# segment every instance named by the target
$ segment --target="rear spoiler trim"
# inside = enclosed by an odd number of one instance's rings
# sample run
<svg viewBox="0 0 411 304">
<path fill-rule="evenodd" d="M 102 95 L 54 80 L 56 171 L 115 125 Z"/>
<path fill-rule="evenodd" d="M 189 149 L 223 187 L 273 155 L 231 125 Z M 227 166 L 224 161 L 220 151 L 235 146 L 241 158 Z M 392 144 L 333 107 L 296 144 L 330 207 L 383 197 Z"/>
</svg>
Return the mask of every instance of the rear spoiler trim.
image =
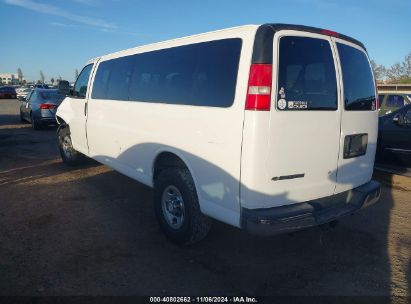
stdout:
<svg viewBox="0 0 411 304">
<path fill-rule="evenodd" d="M 252 60 L 252 64 L 273 64 L 273 38 L 275 33 L 281 30 L 293 30 L 298 31 L 315 33 L 322 34 L 323 29 L 312 27 L 299 25 L 285 24 L 262 24 L 257 30 L 254 43 Z M 365 47 L 362 43 L 355 39 L 345 35 L 339 34 L 339 38 L 353 43 L 362 47 L 366 51 Z"/>
</svg>

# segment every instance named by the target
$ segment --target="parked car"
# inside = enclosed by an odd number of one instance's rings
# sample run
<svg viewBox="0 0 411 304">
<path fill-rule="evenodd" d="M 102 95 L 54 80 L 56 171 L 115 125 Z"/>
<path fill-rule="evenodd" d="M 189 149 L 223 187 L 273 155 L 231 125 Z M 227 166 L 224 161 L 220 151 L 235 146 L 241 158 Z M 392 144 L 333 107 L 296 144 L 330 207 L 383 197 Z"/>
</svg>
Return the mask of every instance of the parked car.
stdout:
<svg viewBox="0 0 411 304">
<path fill-rule="evenodd" d="M 391 113 L 407 105 L 407 104 L 411 104 L 411 94 L 399 93 L 382 93 L 384 94 L 379 94 L 379 102 L 380 106 L 379 111 L 379 116 L 383 116 Z"/>
<path fill-rule="evenodd" d="M 19 92 L 24 90 L 25 89 L 27 88 L 24 86 L 20 86 L 16 88 L 15 89 L 15 90 L 18 95 Z"/>
<path fill-rule="evenodd" d="M 154 189 L 154 208 L 161 228 L 171 240 L 187 244 L 201 240 L 210 229 L 210 217 L 255 234 L 268 235 L 288 232 L 326 223 L 352 213 L 377 201 L 380 193 L 380 184 L 372 180 L 377 137 L 378 119 L 374 81 L 367 53 L 362 43 L 350 37 L 326 30 L 296 25 L 267 24 L 259 26 L 245 26 L 183 38 L 122 51 L 92 60 L 83 68 L 75 84 L 72 95 L 66 98 L 57 110 L 59 146 L 63 162 L 73 165 L 86 155 Z"/>
<path fill-rule="evenodd" d="M 30 88 L 24 88 L 18 91 L 17 92 L 17 98 L 21 99 L 20 98 L 22 97 L 27 98 L 27 95 L 33 90 Z"/>
<path fill-rule="evenodd" d="M 0 98 L 13 99 L 17 98 L 17 96 L 16 92 L 14 88 L 9 86 L 2 86 L 4 87 L 0 87 Z"/>
<path fill-rule="evenodd" d="M 20 99 L 20 117 L 21 121 L 26 121 L 31 122 L 32 128 L 36 130 L 45 125 L 51 125 L 56 124 L 55 114 L 58 107 L 65 97 L 65 95 L 61 94 L 58 90 L 46 89 L 34 89 L 26 98 L 22 97 Z"/>
<path fill-rule="evenodd" d="M 64 80 L 60 80 L 57 87 L 62 94 L 67 95 L 70 93 L 70 83 L 68 81 Z"/>
<path fill-rule="evenodd" d="M 378 148 L 377 158 L 378 162 L 409 166 L 411 165 L 411 104 L 409 104 L 393 112 L 379 118 L 379 125 Z"/>
<path fill-rule="evenodd" d="M 49 86 L 45 84 L 36 84 L 35 83 L 34 88 L 45 89 L 49 89 Z"/>
</svg>

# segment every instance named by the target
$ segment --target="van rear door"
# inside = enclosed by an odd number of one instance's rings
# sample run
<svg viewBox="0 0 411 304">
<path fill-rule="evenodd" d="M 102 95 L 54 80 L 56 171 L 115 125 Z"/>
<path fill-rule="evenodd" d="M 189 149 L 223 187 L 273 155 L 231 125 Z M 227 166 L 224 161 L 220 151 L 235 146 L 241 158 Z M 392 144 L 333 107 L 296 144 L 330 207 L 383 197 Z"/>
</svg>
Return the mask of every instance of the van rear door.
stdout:
<svg viewBox="0 0 411 304">
<path fill-rule="evenodd" d="M 335 190 L 340 141 L 341 106 L 339 103 L 339 79 L 337 75 L 337 60 L 332 39 L 329 36 L 299 31 L 284 30 L 279 32 L 274 36 L 273 47 L 273 92 L 278 96 L 272 95 L 274 105 L 270 112 L 270 132 L 267 168 L 271 184 L 269 191 L 274 199 L 277 196 L 280 204 L 301 202 L 322 197 L 333 195 Z"/>
<path fill-rule="evenodd" d="M 339 193 L 359 186 L 369 181 L 372 176 L 377 140 L 378 118 L 376 108 L 376 93 L 374 80 L 368 57 L 364 49 L 357 45 L 338 38 L 332 38 L 335 43 L 335 47 L 338 54 L 339 62 L 339 71 L 342 80 L 341 87 L 342 104 L 341 119 L 341 136 L 336 189 L 334 193 Z"/>
</svg>

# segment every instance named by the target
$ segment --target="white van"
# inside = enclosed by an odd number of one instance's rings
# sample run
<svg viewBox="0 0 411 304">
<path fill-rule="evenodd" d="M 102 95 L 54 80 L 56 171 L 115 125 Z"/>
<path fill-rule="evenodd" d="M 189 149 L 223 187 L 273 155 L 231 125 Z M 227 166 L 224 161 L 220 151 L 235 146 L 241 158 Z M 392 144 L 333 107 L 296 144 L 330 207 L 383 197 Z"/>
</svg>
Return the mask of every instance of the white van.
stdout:
<svg viewBox="0 0 411 304">
<path fill-rule="evenodd" d="M 188 244 L 202 239 L 208 232 L 212 218 L 259 235 L 269 235 L 297 230 L 329 222 L 358 210 L 377 201 L 380 193 L 380 184 L 371 180 L 377 141 L 376 91 L 367 53 L 363 45 L 354 39 L 331 31 L 303 26 L 279 24 L 267 24 L 237 27 L 139 47 L 103 56 L 89 61 L 78 77 L 71 95 L 64 100 L 57 112 L 59 143 L 63 162 L 75 164 L 85 155 L 155 189 L 155 211 L 160 224 L 166 235 L 176 242 Z"/>
</svg>

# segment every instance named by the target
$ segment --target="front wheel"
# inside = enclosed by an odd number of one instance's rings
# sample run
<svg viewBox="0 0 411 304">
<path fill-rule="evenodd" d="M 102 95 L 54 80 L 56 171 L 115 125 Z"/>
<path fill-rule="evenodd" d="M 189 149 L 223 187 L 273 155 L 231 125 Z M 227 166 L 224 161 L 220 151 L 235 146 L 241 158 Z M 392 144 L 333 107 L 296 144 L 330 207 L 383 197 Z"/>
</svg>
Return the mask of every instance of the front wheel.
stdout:
<svg viewBox="0 0 411 304">
<path fill-rule="evenodd" d="M 161 171 L 155 183 L 155 213 L 160 226 L 168 238 L 177 243 L 186 245 L 196 243 L 205 237 L 209 232 L 211 225 L 211 220 L 202 213 L 200 209 L 194 183 L 189 171 L 185 168 L 171 168 Z"/>
<path fill-rule="evenodd" d="M 80 164 L 84 161 L 84 156 L 79 152 L 75 150 L 72 144 L 69 127 L 67 126 L 63 126 L 58 129 L 58 139 L 60 154 L 63 162 L 71 166 Z"/>
</svg>

